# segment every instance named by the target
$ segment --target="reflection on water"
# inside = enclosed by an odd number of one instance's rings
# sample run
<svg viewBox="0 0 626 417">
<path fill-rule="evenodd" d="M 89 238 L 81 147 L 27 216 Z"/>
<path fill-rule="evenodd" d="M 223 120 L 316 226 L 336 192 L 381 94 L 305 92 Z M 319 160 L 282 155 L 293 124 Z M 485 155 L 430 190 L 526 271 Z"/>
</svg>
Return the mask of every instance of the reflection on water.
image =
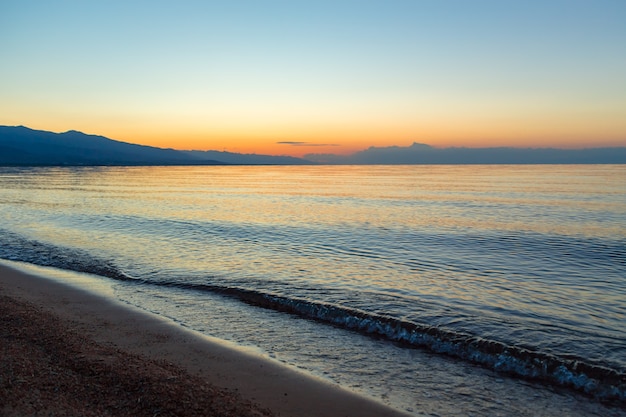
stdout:
<svg viewBox="0 0 626 417">
<path fill-rule="evenodd" d="M 42 169 L 25 175 L 19 170 L 3 175 L 3 186 L 12 188 L 13 197 L 19 197 L 20 190 L 40 190 L 43 194 L 22 196 L 29 205 L 38 205 L 43 210 L 61 209 L 83 214 L 96 213 L 182 220 L 264 224 L 349 225 L 401 228 L 405 227 L 496 230 L 506 230 L 606 237 L 614 236 L 624 214 L 624 168 L 620 166 L 595 166 L 592 170 L 584 166 L 455 166 L 247 167 L 175 167 L 166 169 L 158 167 L 71 169 Z"/>
<path fill-rule="evenodd" d="M 63 258 L 89 266 L 89 257 L 107 262 L 126 275 L 151 282 L 225 286 L 344 307 L 555 354 L 581 358 L 588 362 L 626 371 L 626 233 L 626 166 L 435 166 L 177 167 L 1 169 L 0 174 L 0 213 L 5 231 L 15 234 L 12 243 L 25 239 L 74 251 Z M 30 251 L 29 263 L 45 252 L 45 264 L 54 264 L 59 254 L 24 241 L 14 254 L 6 244 L 3 258 Z"/>
</svg>

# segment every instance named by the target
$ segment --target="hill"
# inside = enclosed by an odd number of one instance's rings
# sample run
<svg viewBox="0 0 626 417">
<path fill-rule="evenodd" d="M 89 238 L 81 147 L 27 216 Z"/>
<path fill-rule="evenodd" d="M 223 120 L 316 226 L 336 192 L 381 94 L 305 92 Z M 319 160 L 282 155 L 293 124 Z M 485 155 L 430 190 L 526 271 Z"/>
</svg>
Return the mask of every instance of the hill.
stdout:
<svg viewBox="0 0 626 417">
<path fill-rule="evenodd" d="M 261 155 L 245 155 L 213 151 L 181 151 L 140 145 L 117 141 L 101 136 L 85 134 L 74 130 L 62 133 L 35 130 L 22 126 L 0 126 L 0 165 L 48 165 L 52 166 L 65 165 L 71 166 L 80 165 L 211 165 L 234 164 L 306 164 L 310 162 L 298 158 Z"/>
<path fill-rule="evenodd" d="M 626 147 L 574 149 L 495 147 L 491 148 L 437 148 L 424 144 L 415 143 L 407 147 L 394 146 L 386 147 L 371 147 L 365 150 L 346 156 L 327 154 L 313 154 L 305 155 L 306 159 L 317 163 L 336 164 L 477 164 L 626 164 Z"/>
<path fill-rule="evenodd" d="M 429 145 L 416 143 L 409 146 L 372 147 L 350 155 L 318 154 L 308 154 L 304 159 L 286 156 L 257 155 L 215 151 L 184 151 L 146 146 L 117 141 L 101 136 L 85 134 L 74 130 L 62 133 L 35 130 L 22 126 L 0 126 L 0 165 L 24 166 L 33 165 L 64 166 L 89 165 L 292 165 L 319 164 L 525 164 L 626 164 L 626 147 L 576 149 L 534 148 L 509 148 L 505 147 L 483 148 L 435 148 Z"/>
</svg>

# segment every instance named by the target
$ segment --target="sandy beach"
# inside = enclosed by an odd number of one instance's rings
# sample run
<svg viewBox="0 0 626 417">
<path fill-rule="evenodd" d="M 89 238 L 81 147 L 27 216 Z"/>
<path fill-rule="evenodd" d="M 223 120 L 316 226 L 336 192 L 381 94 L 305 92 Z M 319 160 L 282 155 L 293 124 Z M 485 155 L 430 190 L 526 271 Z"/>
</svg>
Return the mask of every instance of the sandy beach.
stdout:
<svg viewBox="0 0 626 417">
<path fill-rule="evenodd" d="M 208 415 L 221 416 L 391 416 L 405 415 L 381 404 L 307 375 L 255 354 L 187 330 L 162 318 L 120 303 L 108 298 L 0 264 L 0 415 L 11 416 L 36 415 L 167 415 L 190 416 Z"/>
</svg>

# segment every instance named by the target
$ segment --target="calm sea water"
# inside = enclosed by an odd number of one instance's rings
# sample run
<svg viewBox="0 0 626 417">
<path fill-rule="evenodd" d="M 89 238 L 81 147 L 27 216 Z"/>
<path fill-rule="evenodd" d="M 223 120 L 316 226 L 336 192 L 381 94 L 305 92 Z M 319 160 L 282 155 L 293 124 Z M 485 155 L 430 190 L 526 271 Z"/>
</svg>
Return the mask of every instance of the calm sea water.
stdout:
<svg viewBox="0 0 626 417">
<path fill-rule="evenodd" d="M 401 166 L 44 168 L 0 168 L 0 258 L 92 274 L 109 281 L 116 298 L 165 316 L 198 331 L 258 349 L 262 353 L 415 414 L 466 415 L 553 415 L 564 411 L 580 415 L 621 415 L 626 399 L 626 166 Z"/>
</svg>

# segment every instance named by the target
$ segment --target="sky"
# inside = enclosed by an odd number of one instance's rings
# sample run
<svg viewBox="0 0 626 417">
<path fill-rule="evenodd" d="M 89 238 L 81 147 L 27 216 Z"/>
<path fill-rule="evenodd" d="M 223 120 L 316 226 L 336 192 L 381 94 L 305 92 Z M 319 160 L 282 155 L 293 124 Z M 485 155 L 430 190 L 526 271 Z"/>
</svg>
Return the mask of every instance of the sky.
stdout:
<svg viewBox="0 0 626 417">
<path fill-rule="evenodd" d="M 626 0 L 440 0 L 190 1 L 128 1 L 0 0 L 0 125 L 19 125 L 58 132 L 77 130 L 118 140 L 168 148 L 302 156 L 309 153 L 347 154 L 373 146 L 407 146 L 416 141 L 438 147 L 481 147 L 494 146 L 578 148 L 602 146 L 626 146 Z"/>
</svg>

